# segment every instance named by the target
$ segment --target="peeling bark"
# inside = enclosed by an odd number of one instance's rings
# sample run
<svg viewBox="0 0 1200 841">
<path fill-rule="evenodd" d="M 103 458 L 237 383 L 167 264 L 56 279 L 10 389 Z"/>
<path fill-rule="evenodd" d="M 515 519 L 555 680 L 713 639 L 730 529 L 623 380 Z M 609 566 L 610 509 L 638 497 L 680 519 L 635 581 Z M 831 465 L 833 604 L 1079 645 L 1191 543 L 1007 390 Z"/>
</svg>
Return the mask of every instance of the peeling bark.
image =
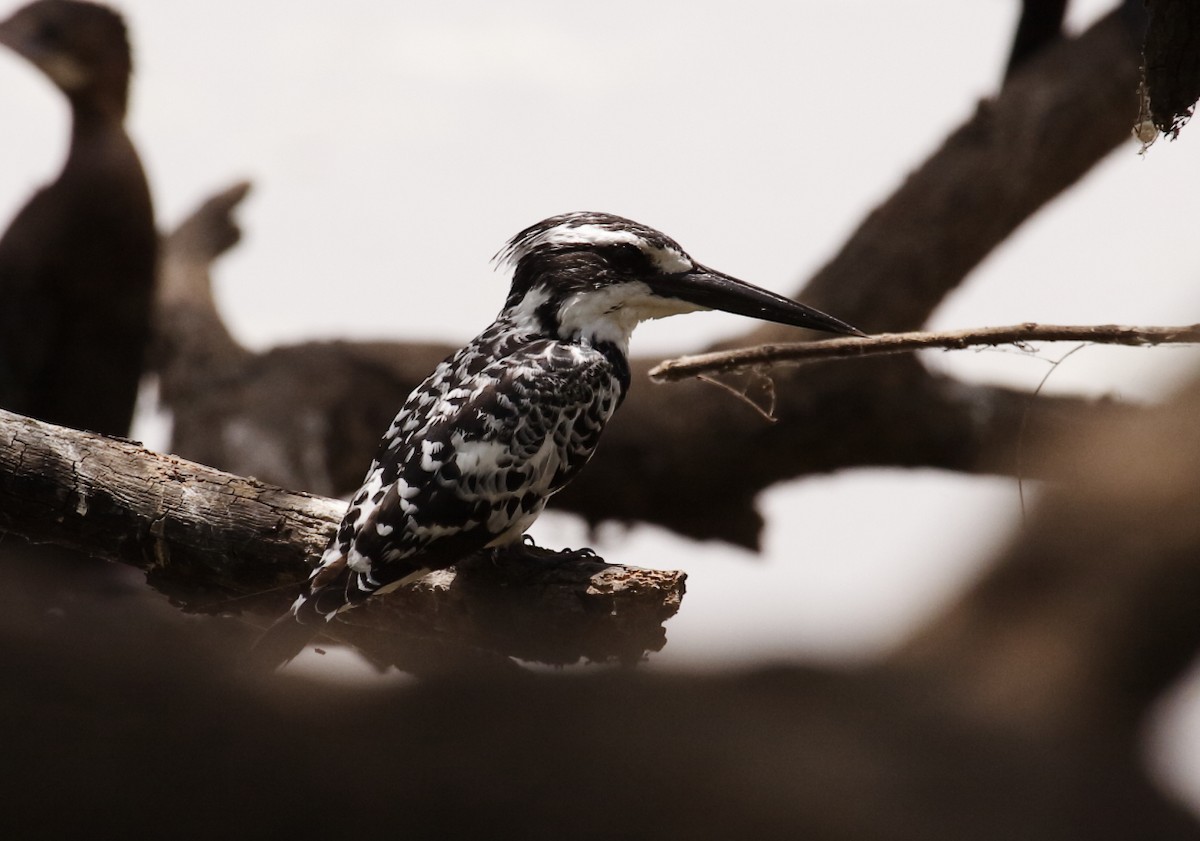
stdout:
<svg viewBox="0 0 1200 841">
<path fill-rule="evenodd" d="M 149 582 L 187 610 L 220 613 L 249 611 L 274 616 L 285 611 L 344 512 L 344 502 L 283 489 L 146 450 L 135 442 L 66 429 L 0 411 L 0 531 L 135 566 L 145 571 Z M 522 560 L 505 556 L 500 562 L 475 558 L 350 614 L 355 630 L 330 626 L 330 636 L 354 642 L 375 659 L 423 672 L 450 667 L 447 658 L 513 657 L 567 664 L 580 659 L 631 661 L 666 644 L 662 624 L 678 610 L 686 577 L 683 573 L 615 566 L 598 559 L 565 562 Z"/>
</svg>

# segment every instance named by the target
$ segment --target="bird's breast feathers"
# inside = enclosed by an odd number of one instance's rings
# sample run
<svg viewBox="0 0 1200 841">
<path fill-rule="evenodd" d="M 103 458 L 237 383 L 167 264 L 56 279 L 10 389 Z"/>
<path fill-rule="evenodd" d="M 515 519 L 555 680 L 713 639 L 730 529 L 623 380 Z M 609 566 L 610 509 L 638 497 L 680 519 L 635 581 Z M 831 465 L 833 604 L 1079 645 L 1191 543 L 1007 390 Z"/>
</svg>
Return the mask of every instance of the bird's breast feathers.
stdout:
<svg viewBox="0 0 1200 841">
<path fill-rule="evenodd" d="M 519 341 L 486 332 L 441 365 L 408 398 L 380 444 L 379 452 L 321 563 L 322 568 L 344 557 L 353 571 L 383 580 L 379 567 L 428 554 L 431 567 L 447 565 L 471 552 L 519 539 L 554 492 L 561 488 L 590 458 L 604 426 L 620 402 L 625 386 L 622 373 L 608 355 L 593 347 L 547 339 Z"/>
</svg>

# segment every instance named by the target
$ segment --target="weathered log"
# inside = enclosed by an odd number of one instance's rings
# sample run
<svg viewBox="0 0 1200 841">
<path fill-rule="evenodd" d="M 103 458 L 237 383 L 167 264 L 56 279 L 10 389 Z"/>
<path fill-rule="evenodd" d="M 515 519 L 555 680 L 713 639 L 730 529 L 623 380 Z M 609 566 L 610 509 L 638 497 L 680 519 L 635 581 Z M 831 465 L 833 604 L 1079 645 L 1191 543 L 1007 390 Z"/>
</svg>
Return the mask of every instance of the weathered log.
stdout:
<svg viewBox="0 0 1200 841">
<path fill-rule="evenodd" d="M 225 473 L 173 456 L 150 452 L 136 442 L 67 429 L 0 411 L 0 530 L 37 543 L 50 543 L 143 568 L 150 583 L 191 611 L 280 614 L 291 601 L 344 511 L 344 503 Z M 436 667 L 405 641 L 432 638 L 442 650 L 483 651 L 558 664 L 581 658 L 629 661 L 666 644 L 662 623 L 677 611 L 684 589 L 684 573 L 615 566 L 599 560 L 541 561 L 509 557 L 481 558 L 433 575 L 395 596 L 351 614 L 354 630 L 331 628 L 333 636 L 351 639 L 377 660 L 410 664 L 406 657 Z M 366 624 L 381 633 L 364 634 Z"/>
</svg>

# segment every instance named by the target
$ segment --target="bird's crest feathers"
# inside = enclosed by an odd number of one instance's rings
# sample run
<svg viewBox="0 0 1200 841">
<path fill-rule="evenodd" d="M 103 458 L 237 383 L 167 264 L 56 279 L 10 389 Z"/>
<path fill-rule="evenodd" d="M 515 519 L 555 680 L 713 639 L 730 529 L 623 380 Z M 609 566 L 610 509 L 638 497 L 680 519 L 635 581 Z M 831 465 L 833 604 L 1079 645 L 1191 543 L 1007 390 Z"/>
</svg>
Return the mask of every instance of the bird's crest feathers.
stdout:
<svg viewBox="0 0 1200 841">
<path fill-rule="evenodd" d="M 496 264 L 515 268 L 524 258 L 541 250 L 582 246 L 602 247 L 607 246 L 632 246 L 638 248 L 656 268 L 665 273 L 678 273 L 691 271 L 695 263 L 673 239 L 652 228 L 616 215 L 598 212 L 574 212 L 548 218 L 519 232 L 492 258 Z"/>
</svg>

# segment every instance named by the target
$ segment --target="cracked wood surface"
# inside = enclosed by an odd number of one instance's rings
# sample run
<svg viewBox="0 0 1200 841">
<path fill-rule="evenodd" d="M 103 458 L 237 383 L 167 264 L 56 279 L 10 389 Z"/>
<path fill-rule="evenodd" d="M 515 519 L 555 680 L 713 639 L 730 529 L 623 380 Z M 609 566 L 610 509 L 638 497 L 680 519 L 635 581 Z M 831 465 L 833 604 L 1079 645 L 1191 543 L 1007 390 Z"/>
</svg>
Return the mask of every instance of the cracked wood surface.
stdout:
<svg viewBox="0 0 1200 841">
<path fill-rule="evenodd" d="M 49 543 L 142 568 L 150 583 L 188 610 L 208 612 L 253 612 L 276 615 L 285 610 L 344 512 L 344 502 L 280 488 L 146 449 L 136 442 L 57 427 L 0 410 L 0 529 L 34 543 Z M 436 637 L 437 656 L 424 659 L 424 668 L 458 651 L 476 657 L 476 649 L 488 649 L 493 658 L 513 656 L 562 664 L 581 658 L 631 660 L 666 644 L 662 623 L 678 610 L 686 576 L 680 572 L 617 566 L 595 559 L 565 561 L 504 558 L 471 560 L 350 614 L 352 627 L 329 629 L 332 637 L 351 640 L 378 661 L 394 663 L 421 658 L 409 641 L 413 637 Z"/>
</svg>

